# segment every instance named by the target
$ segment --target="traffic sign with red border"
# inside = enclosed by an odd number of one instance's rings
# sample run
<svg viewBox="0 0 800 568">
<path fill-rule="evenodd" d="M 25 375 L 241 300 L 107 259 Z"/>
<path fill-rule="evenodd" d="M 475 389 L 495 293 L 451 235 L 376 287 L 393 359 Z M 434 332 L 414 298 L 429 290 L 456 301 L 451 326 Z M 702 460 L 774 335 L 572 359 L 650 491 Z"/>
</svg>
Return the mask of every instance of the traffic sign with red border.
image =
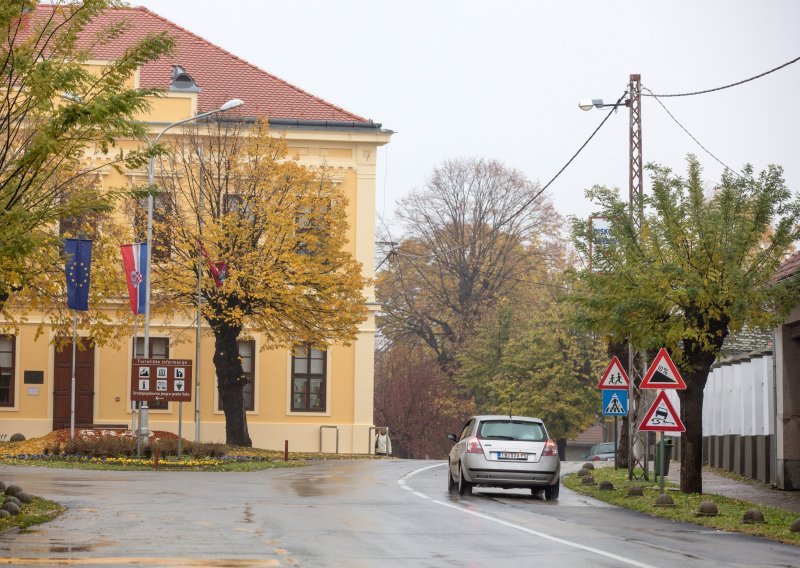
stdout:
<svg viewBox="0 0 800 568">
<path fill-rule="evenodd" d="M 648 370 L 640 385 L 640 389 L 686 389 L 686 385 L 666 349 L 662 347 Z"/>
<path fill-rule="evenodd" d="M 597 388 L 601 389 L 620 390 L 629 388 L 629 379 L 619 360 L 616 356 L 613 356 L 611 361 L 601 378 Z"/>
<path fill-rule="evenodd" d="M 685 432 L 685 427 L 666 394 L 662 389 L 657 396 L 653 404 L 645 415 L 639 427 L 640 431 L 681 432 Z"/>
</svg>

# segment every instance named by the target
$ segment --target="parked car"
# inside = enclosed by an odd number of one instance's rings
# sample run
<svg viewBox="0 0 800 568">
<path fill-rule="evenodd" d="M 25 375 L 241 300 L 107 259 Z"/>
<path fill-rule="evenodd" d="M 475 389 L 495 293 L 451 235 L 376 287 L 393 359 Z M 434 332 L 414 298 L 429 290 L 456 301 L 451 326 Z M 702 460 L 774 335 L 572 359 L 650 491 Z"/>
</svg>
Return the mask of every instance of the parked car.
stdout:
<svg viewBox="0 0 800 568">
<path fill-rule="evenodd" d="M 615 458 L 615 446 L 614 442 L 605 442 L 603 443 L 599 443 L 592 446 L 587 454 L 583 456 L 583 460 L 594 461 L 613 461 Z"/>
<path fill-rule="evenodd" d="M 547 500 L 558 499 L 560 487 L 560 463 L 556 441 L 550 438 L 542 421 L 537 418 L 502 415 L 484 415 L 471 417 L 462 429 L 460 435 L 449 434 L 448 438 L 455 443 L 449 454 L 448 463 L 448 492 L 462 495 L 471 494 L 473 486 L 511 488 L 529 488 L 534 496 L 542 492 Z"/>
</svg>

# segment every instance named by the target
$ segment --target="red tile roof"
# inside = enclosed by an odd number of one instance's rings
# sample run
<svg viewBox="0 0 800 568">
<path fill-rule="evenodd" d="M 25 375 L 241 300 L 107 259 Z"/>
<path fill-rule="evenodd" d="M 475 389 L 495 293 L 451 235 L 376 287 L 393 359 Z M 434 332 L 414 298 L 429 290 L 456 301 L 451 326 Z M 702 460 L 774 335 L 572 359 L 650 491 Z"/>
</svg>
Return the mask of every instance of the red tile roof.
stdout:
<svg viewBox="0 0 800 568">
<path fill-rule="evenodd" d="M 215 109 L 232 98 L 245 100 L 245 105 L 229 112 L 249 117 L 363 122 L 367 120 L 311 94 L 245 61 L 170 21 L 142 7 L 128 8 L 108 9 L 85 29 L 83 46 L 88 46 L 95 33 L 112 23 L 124 20 L 130 22 L 129 28 L 117 39 L 109 45 L 93 48 L 94 57 L 98 59 L 115 59 L 120 57 L 126 49 L 149 34 L 166 32 L 175 39 L 176 47 L 173 54 L 144 65 L 140 71 L 140 86 L 168 88 L 172 79 L 172 65 L 181 65 L 202 90 L 199 94 L 198 113 Z M 45 19 L 53 8 L 47 4 L 40 4 L 32 16 Z"/>
<path fill-rule="evenodd" d="M 773 277 L 773 281 L 776 282 L 785 279 L 794 275 L 800 271 L 800 252 L 799 252 L 792 255 L 786 260 L 780 266 Z"/>
</svg>

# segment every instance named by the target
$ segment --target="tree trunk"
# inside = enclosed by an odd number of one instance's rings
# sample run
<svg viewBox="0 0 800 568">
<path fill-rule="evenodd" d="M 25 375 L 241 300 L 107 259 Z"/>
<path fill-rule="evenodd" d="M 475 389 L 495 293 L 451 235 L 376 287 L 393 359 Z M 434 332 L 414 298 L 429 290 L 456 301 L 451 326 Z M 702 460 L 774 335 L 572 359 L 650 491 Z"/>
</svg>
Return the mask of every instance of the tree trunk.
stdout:
<svg viewBox="0 0 800 568">
<path fill-rule="evenodd" d="M 684 340 L 684 355 L 691 370 L 682 374 L 687 388 L 677 392 L 681 403 L 681 418 L 686 429 L 681 436 L 681 465 L 680 488 L 683 493 L 702 493 L 703 441 L 703 410 L 704 390 L 711 367 L 715 360 L 727 335 L 728 320 L 713 320 L 708 324 L 709 336 L 713 338 L 709 349 L 692 340 Z M 697 321 L 697 328 L 703 328 L 705 315 L 701 310 L 686 315 Z"/>
<path fill-rule="evenodd" d="M 629 448 L 629 420 L 627 415 L 620 420 L 618 433 L 619 437 L 616 456 L 615 457 L 615 468 L 628 469 L 630 461 Z M 628 369 L 628 342 L 610 341 L 607 350 L 609 357 L 617 357 L 630 377 L 634 376 L 632 369 Z M 631 400 L 628 404 L 632 404 Z"/>
<path fill-rule="evenodd" d="M 630 457 L 629 454 L 629 421 L 628 416 L 623 416 L 619 423 L 619 439 L 615 461 L 615 468 L 624 469 L 628 469 Z"/>
<path fill-rule="evenodd" d="M 216 325 L 212 324 L 215 336 L 215 351 L 213 359 L 218 380 L 218 390 L 219 396 L 225 416 L 226 428 L 226 444 L 230 445 L 252 447 L 252 442 L 249 436 L 244 405 L 243 388 L 246 382 L 239 356 L 237 340 L 241 330 L 216 321 Z"/>
<path fill-rule="evenodd" d="M 678 392 L 681 403 L 681 418 L 687 430 L 681 435 L 681 455 L 680 488 L 683 493 L 702 493 L 702 448 L 703 436 L 702 425 L 703 419 L 702 415 L 706 372 L 702 382 L 695 377 L 686 377 L 687 389 Z"/>
</svg>

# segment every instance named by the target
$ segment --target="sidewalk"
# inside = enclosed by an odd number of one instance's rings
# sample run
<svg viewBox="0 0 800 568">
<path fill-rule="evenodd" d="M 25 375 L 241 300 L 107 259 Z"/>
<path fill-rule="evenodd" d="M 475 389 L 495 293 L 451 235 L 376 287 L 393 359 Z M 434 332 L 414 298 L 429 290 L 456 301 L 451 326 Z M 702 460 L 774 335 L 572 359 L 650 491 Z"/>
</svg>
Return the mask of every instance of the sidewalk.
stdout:
<svg viewBox="0 0 800 568">
<path fill-rule="evenodd" d="M 704 467 L 703 474 L 703 494 L 715 494 L 749 501 L 755 504 L 776 507 L 795 512 L 800 514 L 800 491 L 784 491 L 772 488 L 768 485 L 756 481 L 752 482 L 737 481 L 712 472 Z M 680 481 L 680 462 L 670 462 L 670 472 L 665 478 L 678 485 Z"/>
</svg>

